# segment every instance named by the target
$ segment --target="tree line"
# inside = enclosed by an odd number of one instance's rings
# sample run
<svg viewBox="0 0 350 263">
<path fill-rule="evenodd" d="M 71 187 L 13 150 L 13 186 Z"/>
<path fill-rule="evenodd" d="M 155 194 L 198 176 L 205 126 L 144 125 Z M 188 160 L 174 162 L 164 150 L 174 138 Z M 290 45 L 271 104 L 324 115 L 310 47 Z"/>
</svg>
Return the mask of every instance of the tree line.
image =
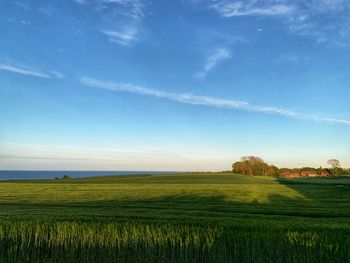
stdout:
<svg viewBox="0 0 350 263">
<path fill-rule="evenodd" d="M 350 175 L 350 169 L 346 169 L 341 167 L 339 160 L 335 159 L 330 159 L 327 163 L 332 167 L 328 168 L 321 168 L 323 167 L 317 168 L 310 167 L 294 168 L 279 168 L 273 165 L 268 164 L 261 158 L 257 156 L 243 156 L 240 161 L 233 163 L 232 168 L 232 172 L 245 175 L 256 176 L 258 175 L 263 176 L 278 176 L 282 173 L 287 173 L 285 172 L 294 173 L 300 173 L 303 171 L 315 171 L 316 174 L 320 174 L 325 171 L 328 174 L 333 176 L 346 175 Z"/>
</svg>

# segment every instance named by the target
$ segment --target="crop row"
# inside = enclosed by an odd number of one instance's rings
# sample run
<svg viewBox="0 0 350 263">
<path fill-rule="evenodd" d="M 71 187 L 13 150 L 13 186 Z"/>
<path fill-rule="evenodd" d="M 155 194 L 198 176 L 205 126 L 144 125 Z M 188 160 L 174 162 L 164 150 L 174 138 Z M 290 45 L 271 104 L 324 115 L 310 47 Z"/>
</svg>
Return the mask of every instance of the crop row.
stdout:
<svg viewBox="0 0 350 263">
<path fill-rule="evenodd" d="M 255 226 L 221 225 L 207 225 L 177 224 L 146 222 L 113 222 L 97 221 L 85 222 L 73 221 L 7 220 L 0 220 L 0 252 L 1 262 L 345 262 L 350 256 L 350 234 L 348 230 L 330 229 L 303 229 L 261 228 Z"/>
</svg>

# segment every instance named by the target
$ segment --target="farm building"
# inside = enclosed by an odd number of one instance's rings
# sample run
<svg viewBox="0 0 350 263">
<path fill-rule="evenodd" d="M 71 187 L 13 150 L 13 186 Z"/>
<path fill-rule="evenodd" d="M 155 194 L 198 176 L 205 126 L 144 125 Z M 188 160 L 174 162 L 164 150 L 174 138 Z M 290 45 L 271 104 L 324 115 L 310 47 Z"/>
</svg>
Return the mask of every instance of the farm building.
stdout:
<svg viewBox="0 0 350 263">
<path fill-rule="evenodd" d="M 320 177 L 330 176 L 330 174 L 329 172 L 325 170 L 319 171 L 308 170 L 306 171 L 301 171 L 300 173 L 296 172 L 292 172 L 286 171 L 281 173 L 280 176 L 283 177 L 289 178 L 306 177 L 313 177 L 322 176 Z"/>
<path fill-rule="evenodd" d="M 317 171 L 301 171 L 300 176 L 303 177 L 314 177 L 318 176 Z"/>
<path fill-rule="evenodd" d="M 331 174 L 327 171 L 323 171 L 325 170 L 321 171 L 321 173 L 319 173 L 319 176 L 330 176 Z"/>
</svg>

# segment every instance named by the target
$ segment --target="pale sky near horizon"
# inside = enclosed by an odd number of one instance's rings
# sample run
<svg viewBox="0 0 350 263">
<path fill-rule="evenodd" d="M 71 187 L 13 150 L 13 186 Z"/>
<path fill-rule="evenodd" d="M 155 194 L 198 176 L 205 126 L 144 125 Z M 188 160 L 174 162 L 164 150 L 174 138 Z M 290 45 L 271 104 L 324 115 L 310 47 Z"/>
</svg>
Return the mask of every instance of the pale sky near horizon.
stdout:
<svg viewBox="0 0 350 263">
<path fill-rule="evenodd" d="M 145 0 L 85 0 L 45 1 L 23 0 L 12 1 L 0 0 L 0 169 L 77 170 L 101 170 L 206 171 L 229 170 L 233 162 L 245 155 L 256 155 L 280 167 L 327 166 L 327 159 L 338 158 L 344 167 L 350 167 L 350 0 L 250 0 L 246 1 L 224 0 L 211 1 L 206 0 L 157 1 Z"/>
</svg>

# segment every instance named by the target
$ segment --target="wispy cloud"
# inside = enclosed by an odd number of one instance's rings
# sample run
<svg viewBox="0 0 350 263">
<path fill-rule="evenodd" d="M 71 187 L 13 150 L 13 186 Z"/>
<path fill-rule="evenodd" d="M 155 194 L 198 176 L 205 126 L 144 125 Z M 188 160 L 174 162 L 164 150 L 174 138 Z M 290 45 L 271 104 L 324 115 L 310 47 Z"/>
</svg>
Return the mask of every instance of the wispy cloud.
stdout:
<svg viewBox="0 0 350 263">
<path fill-rule="evenodd" d="M 231 2 L 227 1 L 219 1 L 209 6 L 214 9 L 224 17 L 247 16 L 255 16 L 259 15 L 268 16 L 273 16 L 284 15 L 293 12 L 295 8 L 293 5 L 276 4 L 268 6 L 255 6 L 251 4 L 243 3 L 239 1 L 235 1 Z"/>
<path fill-rule="evenodd" d="M 39 159 L 62 160 L 82 160 L 105 161 L 112 161 L 118 159 L 131 159 L 136 156 L 143 159 L 151 155 L 156 156 L 160 159 L 162 158 L 175 157 L 168 153 L 152 149 L 143 150 L 139 149 L 125 149 L 117 148 L 119 149 L 105 148 L 83 147 L 78 147 L 63 145 L 43 145 L 21 144 L 12 144 L 5 144 L 5 148 L 2 144 L 5 153 L 0 154 L 0 159 L 10 158 L 17 159 Z"/>
<path fill-rule="evenodd" d="M 220 63 L 231 58 L 231 53 L 229 49 L 225 48 L 217 48 L 207 57 L 206 62 L 203 69 L 199 72 L 195 74 L 195 77 L 201 79 L 205 78 L 210 71 L 211 71 Z"/>
<path fill-rule="evenodd" d="M 250 16 L 273 17 L 280 20 L 290 32 L 314 38 L 318 42 L 326 42 L 342 46 L 350 46 L 350 1 L 344 0 L 320 0 L 316 1 L 302 0 L 249 0 L 245 1 L 229 0 L 218 0 L 214 2 L 203 0 L 206 4 L 207 8 L 214 10 L 222 17 L 229 18 L 243 16 Z"/>
<path fill-rule="evenodd" d="M 30 76 L 42 78 L 57 78 L 59 79 L 64 77 L 62 73 L 56 71 L 44 72 L 37 70 L 33 69 L 30 67 L 16 66 L 8 64 L 1 64 L 0 62 L 0 70 L 9 72 L 14 73 Z"/>
<path fill-rule="evenodd" d="M 350 126 L 350 120 L 338 119 L 331 118 L 327 118 L 319 119 L 321 118 L 316 118 L 316 120 L 323 121 L 336 124 L 340 124 Z"/>
<path fill-rule="evenodd" d="M 312 1 L 308 2 L 304 0 L 298 6 L 297 10 L 292 15 L 288 16 L 284 19 L 284 22 L 288 27 L 291 32 L 314 38 L 319 42 L 334 44 L 338 46 L 350 46 L 350 2 L 341 0 L 326 0 Z"/>
<path fill-rule="evenodd" d="M 206 96 L 199 96 L 188 94 L 181 94 L 166 92 L 160 90 L 148 88 L 127 83 L 119 83 L 108 81 L 103 81 L 86 77 L 82 77 L 80 81 L 84 85 L 96 88 L 109 90 L 117 92 L 126 92 L 138 95 L 151 96 L 170 100 L 187 104 L 208 106 L 211 107 L 231 109 L 240 110 L 265 114 L 275 114 L 290 118 L 336 124 L 340 124 L 350 126 L 350 120 L 330 118 L 322 118 L 317 116 L 309 115 L 283 109 L 277 107 L 269 106 L 254 105 L 244 101 L 230 100 Z"/>
<path fill-rule="evenodd" d="M 140 40 L 140 34 L 143 20 L 145 17 L 145 5 L 143 1 L 137 0 L 73 0 L 83 8 L 87 9 L 94 12 L 94 16 L 98 18 L 98 30 L 112 42 L 125 46 L 130 46 Z"/>
<path fill-rule="evenodd" d="M 101 32 L 102 33 L 108 36 L 109 40 L 112 42 L 118 43 L 125 46 L 128 46 L 132 44 L 137 41 L 137 29 L 133 27 L 127 27 L 120 31 L 116 31 L 100 30 Z"/>
<path fill-rule="evenodd" d="M 58 170 L 67 169 L 81 170 L 89 168 L 91 170 L 130 170 L 128 171 L 147 170 L 151 171 L 164 170 L 180 171 L 189 170 L 222 170 L 229 166 L 232 156 L 232 152 L 229 157 L 221 153 L 214 155 L 212 153 L 198 152 L 184 152 L 174 150 L 170 151 L 152 147 L 150 148 L 146 147 L 136 148 L 128 147 L 128 149 L 118 148 L 110 148 L 80 147 L 68 145 L 44 145 L 32 144 L 10 143 L 2 143 L 0 146 L 2 150 L 0 157 L 0 165 L 9 169 L 36 169 L 46 167 L 50 169 L 54 167 Z M 135 159 L 140 161 L 135 163 Z"/>
<path fill-rule="evenodd" d="M 54 71 L 50 71 L 50 73 L 49 74 L 53 77 L 59 79 L 60 79 L 64 78 L 64 74 L 60 72 Z"/>
</svg>

